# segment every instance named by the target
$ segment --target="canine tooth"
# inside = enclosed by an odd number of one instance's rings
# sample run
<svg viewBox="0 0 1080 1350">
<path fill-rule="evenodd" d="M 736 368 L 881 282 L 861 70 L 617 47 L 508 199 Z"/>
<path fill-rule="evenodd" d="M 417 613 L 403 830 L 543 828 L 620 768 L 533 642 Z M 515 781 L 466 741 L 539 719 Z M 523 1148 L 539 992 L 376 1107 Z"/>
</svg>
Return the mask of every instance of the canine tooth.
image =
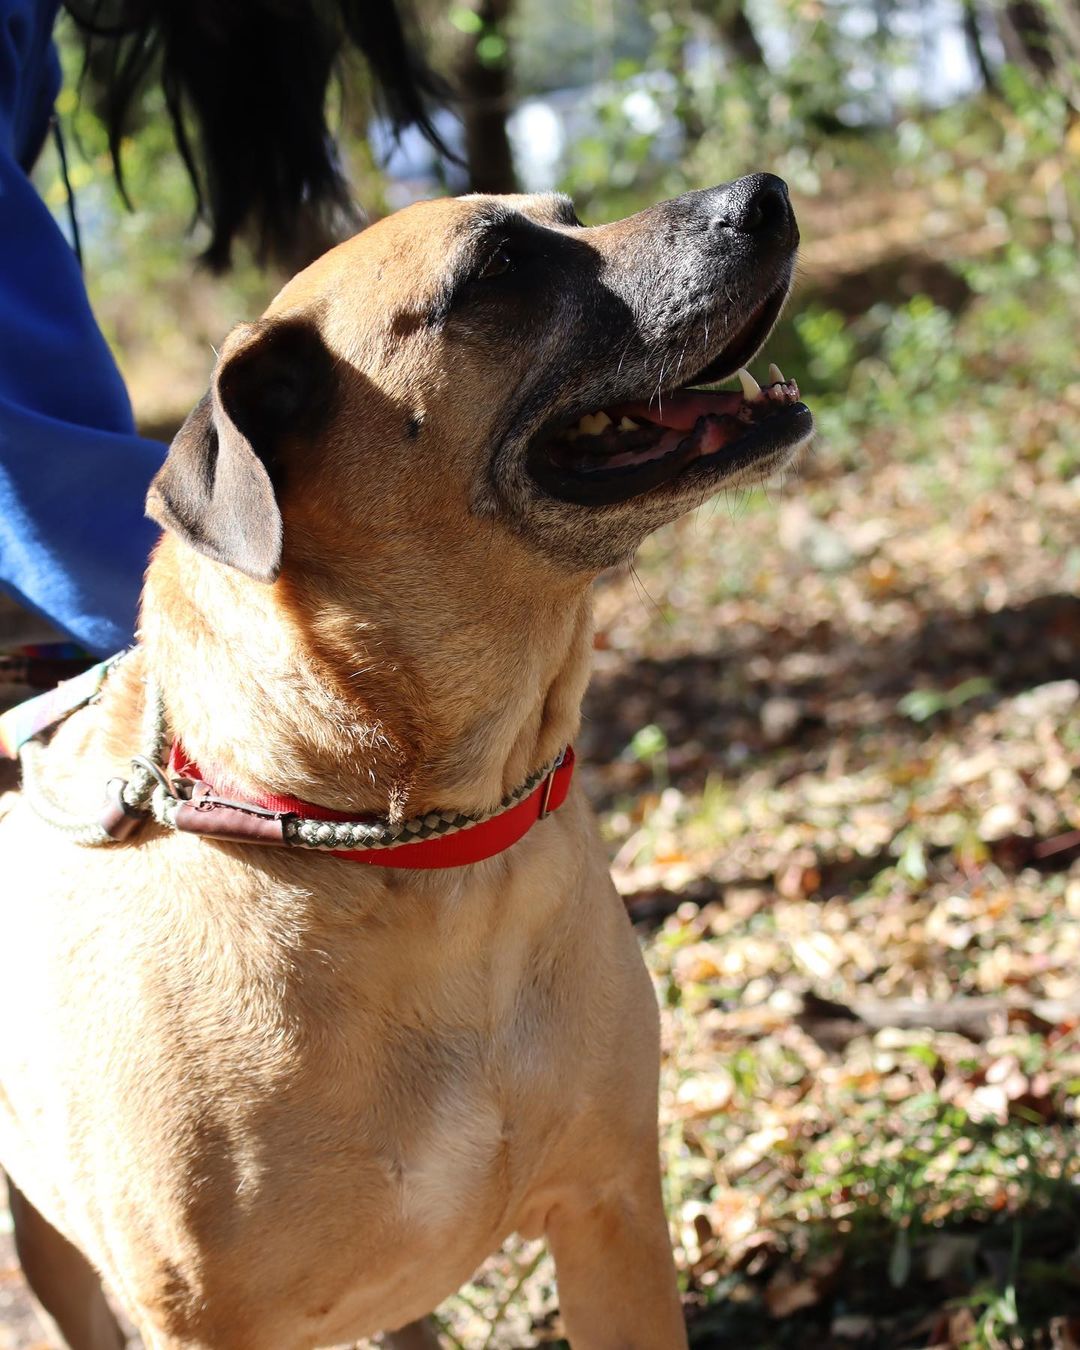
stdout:
<svg viewBox="0 0 1080 1350">
<path fill-rule="evenodd" d="M 619 424 L 618 429 L 622 431 L 630 431 L 639 429 L 639 425 L 628 417 L 623 416 Z"/>
<path fill-rule="evenodd" d="M 744 368 L 739 368 L 737 373 L 741 385 L 744 398 L 748 401 L 755 401 L 761 397 L 761 388 L 753 376 Z"/>
<path fill-rule="evenodd" d="M 775 363 L 770 363 L 769 368 L 769 373 L 770 381 L 775 384 L 777 383 L 781 384 L 786 383 L 785 377 L 779 367 Z"/>
<path fill-rule="evenodd" d="M 612 423 L 610 418 L 603 410 L 598 412 L 586 415 L 578 422 L 578 430 L 584 435 L 597 435 L 603 432 Z"/>
</svg>

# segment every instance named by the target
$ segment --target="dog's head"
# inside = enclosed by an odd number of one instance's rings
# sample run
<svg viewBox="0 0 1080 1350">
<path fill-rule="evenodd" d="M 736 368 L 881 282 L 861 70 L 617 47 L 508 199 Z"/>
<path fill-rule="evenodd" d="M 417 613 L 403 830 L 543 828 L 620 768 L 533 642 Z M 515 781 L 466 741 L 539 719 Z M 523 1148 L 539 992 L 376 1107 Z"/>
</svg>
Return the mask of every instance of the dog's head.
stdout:
<svg viewBox="0 0 1080 1350">
<path fill-rule="evenodd" d="M 614 224 L 585 228 L 562 196 L 470 197 L 421 203 L 389 217 L 332 251 L 289 283 L 259 322 L 236 329 L 223 346 L 210 391 L 179 432 L 148 497 L 148 514 L 205 554 L 266 582 L 306 555 L 306 540 L 371 541 L 508 531 L 549 567 L 585 575 L 630 555 L 647 533 L 727 487 L 759 480 L 787 464 L 810 435 L 811 418 L 794 385 L 773 380 L 761 393 L 716 392 L 706 387 L 732 374 L 758 351 L 779 315 L 791 282 L 799 234 L 783 182 L 756 174 L 717 188 L 687 194 Z"/>
</svg>

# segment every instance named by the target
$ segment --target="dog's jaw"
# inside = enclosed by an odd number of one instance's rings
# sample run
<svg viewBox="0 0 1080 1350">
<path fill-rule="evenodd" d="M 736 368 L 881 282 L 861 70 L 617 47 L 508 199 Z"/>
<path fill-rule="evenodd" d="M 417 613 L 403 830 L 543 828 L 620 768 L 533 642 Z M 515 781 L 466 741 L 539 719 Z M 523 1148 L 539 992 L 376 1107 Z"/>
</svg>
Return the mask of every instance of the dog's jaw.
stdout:
<svg viewBox="0 0 1080 1350">
<path fill-rule="evenodd" d="M 506 515 L 556 566 L 596 571 L 629 557 L 648 533 L 721 491 L 754 484 L 791 466 L 808 442 L 814 422 L 794 383 L 777 372 L 762 389 L 743 371 L 742 393 L 709 389 L 750 360 L 765 343 L 791 290 L 798 234 L 783 192 L 773 233 L 719 254 L 695 213 L 713 208 L 708 192 L 663 205 L 628 221 L 568 233 L 603 260 L 586 299 L 565 302 L 537 343 L 529 372 L 514 396 L 498 434 L 489 473 L 473 499 L 477 510 Z"/>
</svg>

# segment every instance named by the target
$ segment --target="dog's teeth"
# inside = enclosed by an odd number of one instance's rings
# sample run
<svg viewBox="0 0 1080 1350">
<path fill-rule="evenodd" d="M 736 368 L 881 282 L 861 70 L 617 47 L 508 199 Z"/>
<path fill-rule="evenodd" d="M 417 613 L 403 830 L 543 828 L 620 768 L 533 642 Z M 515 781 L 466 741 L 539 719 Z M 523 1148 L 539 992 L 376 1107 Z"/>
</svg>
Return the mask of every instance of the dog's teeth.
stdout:
<svg viewBox="0 0 1080 1350">
<path fill-rule="evenodd" d="M 618 429 L 622 431 L 630 431 L 639 429 L 639 424 L 624 415 L 619 424 Z"/>
<path fill-rule="evenodd" d="M 775 384 L 781 384 L 786 383 L 785 377 L 779 367 L 775 363 L 770 363 L 769 368 L 769 373 L 770 381 Z"/>
<path fill-rule="evenodd" d="M 761 388 L 753 376 L 744 368 L 739 368 L 737 373 L 741 385 L 744 398 L 748 401 L 755 401 L 761 397 Z"/>
<path fill-rule="evenodd" d="M 611 424 L 611 419 L 603 410 L 582 417 L 578 424 L 577 429 L 582 435 L 599 435 Z"/>
</svg>

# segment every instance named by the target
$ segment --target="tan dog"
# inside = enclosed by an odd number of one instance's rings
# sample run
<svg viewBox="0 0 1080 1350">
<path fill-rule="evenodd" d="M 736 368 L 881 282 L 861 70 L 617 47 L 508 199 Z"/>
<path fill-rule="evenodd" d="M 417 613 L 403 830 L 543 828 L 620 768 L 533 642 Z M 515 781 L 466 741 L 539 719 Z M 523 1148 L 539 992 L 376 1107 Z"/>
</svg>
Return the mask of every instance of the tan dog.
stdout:
<svg viewBox="0 0 1080 1350">
<path fill-rule="evenodd" d="M 13 1180 L 18 1239 L 29 1278 L 75 1350 L 104 1350 L 122 1343 L 97 1281 L 99 1271 L 156 1350 L 300 1350 L 402 1327 L 452 1294 L 512 1231 L 548 1237 L 556 1260 L 563 1319 L 575 1347 L 674 1350 L 685 1343 L 657 1164 L 658 1017 L 647 975 L 580 789 L 562 807 L 489 862 L 432 871 L 387 870 L 293 849 L 208 841 L 150 826 L 117 848 L 80 848 L 17 802 L 0 827 L 3 867 L 0 1086 L 0 1159 Z M 769 332 L 788 292 L 798 234 L 782 182 L 762 175 L 680 198 L 613 225 L 584 229 L 561 197 L 462 198 L 411 206 L 334 250 L 288 284 L 262 319 L 228 337 L 209 393 L 181 430 L 151 492 L 149 511 L 167 530 L 148 570 L 139 650 L 109 679 L 103 698 L 62 725 L 48 752 L 50 788 L 71 807 L 95 808 L 105 779 L 131 772 L 148 675 L 161 687 L 171 729 L 195 758 L 239 786 L 401 820 L 438 808 L 487 813 L 574 737 L 590 661 L 590 581 L 600 569 L 630 555 L 646 533 L 727 485 L 753 481 L 790 461 L 811 426 L 794 386 L 776 382 L 761 396 L 687 391 L 744 365 Z"/>
</svg>

